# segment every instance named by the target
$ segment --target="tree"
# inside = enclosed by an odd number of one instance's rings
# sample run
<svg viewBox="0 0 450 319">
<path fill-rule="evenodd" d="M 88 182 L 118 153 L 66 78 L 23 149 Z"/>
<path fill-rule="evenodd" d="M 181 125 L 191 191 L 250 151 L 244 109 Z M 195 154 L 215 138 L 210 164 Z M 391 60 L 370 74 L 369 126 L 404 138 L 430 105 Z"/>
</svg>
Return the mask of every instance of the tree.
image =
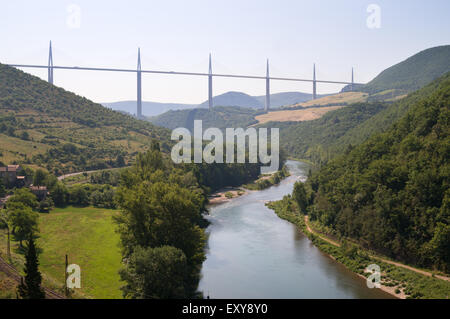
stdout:
<svg viewBox="0 0 450 319">
<path fill-rule="evenodd" d="M 180 293 L 185 297 L 193 297 L 198 286 L 199 270 L 205 257 L 203 248 L 205 241 L 204 231 L 200 226 L 205 203 L 204 191 L 198 185 L 197 180 L 192 172 L 173 167 L 170 161 L 165 161 L 159 150 L 152 150 L 144 154 L 139 154 L 133 167 L 125 171 L 121 177 L 121 184 L 116 193 L 116 199 L 121 209 L 121 213 L 113 218 L 117 223 L 123 249 L 123 257 L 128 260 L 144 254 L 146 259 L 157 260 L 156 264 L 148 265 L 152 277 L 147 280 L 153 284 L 159 285 L 158 277 L 166 278 L 165 268 L 171 269 L 172 261 L 161 260 L 163 255 L 159 250 L 148 252 L 149 255 L 142 253 L 141 249 L 154 249 L 164 246 L 171 246 L 185 254 L 186 275 L 181 277 L 174 274 L 178 284 L 183 290 L 171 288 L 170 293 L 162 288 L 156 288 L 148 292 L 142 291 L 131 292 L 142 287 L 136 285 L 133 277 L 136 272 L 132 267 L 125 276 L 130 283 L 128 289 L 130 296 L 137 298 L 159 298 Z"/>
<path fill-rule="evenodd" d="M 27 242 L 27 247 L 25 267 L 24 271 L 25 273 L 25 281 L 21 277 L 21 282 L 18 288 L 18 292 L 20 297 L 24 299 L 45 299 L 45 293 L 41 286 L 42 278 L 41 274 L 38 269 L 39 263 L 36 249 L 33 237 L 31 234 Z"/>
<path fill-rule="evenodd" d="M 9 216 L 9 221 L 11 226 L 11 231 L 12 233 L 20 243 L 21 248 L 22 246 L 22 241 L 27 239 L 31 235 L 37 232 L 37 225 L 38 215 L 35 211 L 34 213 L 31 208 L 21 203 L 15 203 L 17 202 L 9 203 L 9 200 L 7 208 Z"/>
<path fill-rule="evenodd" d="M 304 185 L 305 184 L 299 181 L 295 183 L 293 192 L 292 196 L 299 208 L 302 213 L 306 213 L 306 209 L 308 205 L 307 198 L 306 190 Z"/>
<path fill-rule="evenodd" d="M 66 205 L 68 201 L 69 197 L 69 192 L 64 184 L 58 181 L 53 188 L 50 189 L 50 196 L 57 207 L 62 207 Z"/>
<path fill-rule="evenodd" d="M 128 260 L 126 267 L 120 270 L 120 276 L 127 284 L 122 287 L 124 297 L 136 299 L 158 299 L 181 298 L 185 298 L 185 289 L 184 284 L 187 272 L 186 256 L 181 250 L 171 246 L 164 246 L 155 248 L 147 248 L 137 247 Z"/>
<path fill-rule="evenodd" d="M 30 138 L 29 133 L 27 131 L 23 131 L 20 138 L 23 140 L 28 141 Z"/>
<path fill-rule="evenodd" d="M 125 166 L 125 160 L 123 155 L 121 154 L 120 153 L 117 157 L 116 161 L 116 165 L 117 167 L 121 167 Z"/>
<path fill-rule="evenodd" d="M 7 206 L 13 203 L 19 203 L 29 207 L 32 209 L 36 209 L 38 207 L 38 203 L 37 198 L 28 188 L 19 188 L 21 189 L 16 189 L 13 195 L 8 200 L 6 204 Z"/>
<path fill-rule="evenodd" d="M 36 186 L 40 186 L 45 185 L 45 183 L 48 173 L 41 169 L 37 169 L 34 174 L 33 180 L 33 184 Z"/>
<path fill-rule="evenodd" d="M 11 224 L 9 211 L 5 209 L 1 209 L 0 212 L 0 228 L 5 228 L 7 231 L 7 253 L 8 259 L 11 259 L 10 242 L 10 235 L 12 226 Z"/>
<path fill-rule="evenodd" d="M 3 183 L 3 181 L 4 180 L 0 179 L 0 197 L 4 197 L 6 193 L 5 187 Z"/>
<path fill-rule="evenodd" d="M 39 212 L 44 213 L 48 213 L 54 206 L 54 204 L 51 198 L 49 197 L 48 197 L 39 202 Z"/>
<path fill-rule="evenodd" d="M 86 189 L 81 185 L 77 185 L 73 187 L 72 187 L 70 191 L 70 200 L 71 204 L 78 206 L 88 206 L 90 202 L 89 199 L 89 195 Z"/>
</svg>

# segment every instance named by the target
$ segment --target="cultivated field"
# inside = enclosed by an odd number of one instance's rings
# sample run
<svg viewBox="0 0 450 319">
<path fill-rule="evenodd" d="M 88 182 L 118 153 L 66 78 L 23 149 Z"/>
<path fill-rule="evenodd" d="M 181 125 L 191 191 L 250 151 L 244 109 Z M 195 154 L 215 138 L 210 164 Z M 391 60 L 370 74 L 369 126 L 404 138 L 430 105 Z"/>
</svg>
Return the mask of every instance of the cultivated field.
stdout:
<svg viewBox="0 0 450 319">
<path fill-rule="evenodd" d="M 302 109 L 269 112 L 265 114 L 259 115 L 255 117 L 259 124 L 266 123 L 272 121 L 282 122 L 289 121 L 306 121 L 313 120 L 319 118 L 329 111 L 335 110 L 344 107 L 342 106 L 331 106 L 329 107 L 322 107 Z"/>
<path fill-rule="evenodd" d="M 301 106 L 305 107 L 318 106 L 336 104 L 343 104 L 341 103 L 350 104 L 359 102 L 363 102 L 367 100 L 368 94 L 361 92 L 346 92 L 328 96 L 306 102 L 295 104 L 290 107 L 296 107 Z"/>
</svg>

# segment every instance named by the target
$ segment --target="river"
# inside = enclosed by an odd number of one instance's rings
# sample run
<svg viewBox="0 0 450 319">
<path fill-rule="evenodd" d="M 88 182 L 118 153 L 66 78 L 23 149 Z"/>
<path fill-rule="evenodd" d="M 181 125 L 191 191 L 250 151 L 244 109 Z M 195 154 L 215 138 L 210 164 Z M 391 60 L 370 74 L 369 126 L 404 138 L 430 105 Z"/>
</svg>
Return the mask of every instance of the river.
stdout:
<svg viewBox="0 0 450 319">
<path fill-rule="evenodd" d="M 294 182 L 299 179 L 305 180 L 308 168 L 307 164 L 295 161 L 287 161 L 291 176 L 282 181 L 279 185 L 260 191 L 254 191 L 226 203 L 212 207 L 208 218 L 212 224 L 206 229 L 209 235 L 206 260 L 203 265 L 199 291 L 212 298 L 393 298 L 388 294 L 375 288 L 368 289 L 364 280 L 321 252 L 311 242 L 305 235 L 292 224 L 279 218 L 275 213 L 264 205 L 265 201 L 279 200 L 285 195 L 292 192 Z"/>
</svg>

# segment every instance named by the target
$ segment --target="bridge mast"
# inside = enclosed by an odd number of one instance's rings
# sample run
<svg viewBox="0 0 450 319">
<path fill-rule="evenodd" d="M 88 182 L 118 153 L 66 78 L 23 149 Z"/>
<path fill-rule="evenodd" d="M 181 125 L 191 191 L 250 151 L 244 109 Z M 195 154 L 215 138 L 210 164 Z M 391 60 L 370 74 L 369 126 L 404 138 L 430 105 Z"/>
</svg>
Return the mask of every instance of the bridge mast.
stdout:
<svg viewBox="0 0 450 319">
<path fill-rule="evenodd" d="M 141 94 L 142 96 L 141 83 L 141 65 L 140 52 L 140 48 L 138 48 L 138 53 L 137 72 L 137 117 L 138 119 L 142 118 L 142 99 Z"/>
<path fill-rule="evenodd" d="M 212 71 L 211 56 L 211 52 L 209 55 L 209 66 L 208 83 L 208 101 L 209 109 L 211 110 L 213 106 L 213 102 L 212 85 Z"/>
<path fill-rule="evenodd" d="M 270 108 L 270 87 L 269 70 L 269 61 L 267 58 L 266 71 L 266 89 L 265 106 L 265 110 L 267 113 Z"/>
<path fill-rule="evenodd" d="M 49 50 L 48 68 L 48 82 L 51 84 L 53 84 L 53 66 L 52 49 L 52 44 L 50 39 Z"/>
<path fill-rule="evenodd" d="M 313 65 L 313 100 L 315 100 L 317 96 L 316 91 L 316 77 L 315 66 L 315 62 Z"/>
<path fill-rule="evenodd" d="M 351 91 L 355 90 L 354 89 L 354 70 L 352 66 L 351 81 Z"/>
</svg>

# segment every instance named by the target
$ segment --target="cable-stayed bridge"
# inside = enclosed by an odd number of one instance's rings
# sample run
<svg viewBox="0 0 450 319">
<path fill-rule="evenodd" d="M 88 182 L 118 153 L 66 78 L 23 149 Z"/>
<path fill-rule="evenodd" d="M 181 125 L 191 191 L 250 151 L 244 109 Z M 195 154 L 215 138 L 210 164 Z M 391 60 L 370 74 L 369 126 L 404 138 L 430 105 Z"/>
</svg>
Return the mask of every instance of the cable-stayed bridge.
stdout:
<svg viewBox="0 0 450 319">
<path fill-rule="evenodd" d="M 212 70 L 211 53 L 209 56 L 209 68 L 208 73 L 171 71 L 153 70 L 144 70 L 141 68 L 140 49 L 138 49 L 138 60 L 136 69 L 103 68 L 93 67 L 65 66 L 53 66 L 52 44 L 50 40 L 48 65 L 11 64 L 7 64 L 8 66 L 20 68 L 44 68 L 48 69 L 48 82 L 54 84 L 53 69 L 73 70 L 96 71 L 119 72 L 131 72 L 137 74 L 137 117 L 142 119 L 142 84 L 141 77 L 142 73 L 176 75 L 199 76 L 208 77 L 208 100 L 210 110 L 213 106 L 213 92 L 212 88 L 213 82 L 213 77 L 240 78 L 266 80 L 266 88 L 265 109 L 267 112 L 270 108 L 270 81 L 286 81 L 311 82 L 313 85 L 312 93 L 313 99 L 316 99 L 317 95 L 316 91 L 317 83 L 342 84 L 351 85 L 351 90 L 353 90 L 354 85 L 361 85 L 361 83 L 355 83 L 354 78 L 353 67 L 351 70 L 351 81 L 316 80 L 315 63 L 313 66 L 313 78 L 311 79 L 276 77 L 271 77 L 269 74 L 269 61 L 267 60 L 265 76 L 233 74 L 227 74 L 213 73 Z"/>
</svg>

